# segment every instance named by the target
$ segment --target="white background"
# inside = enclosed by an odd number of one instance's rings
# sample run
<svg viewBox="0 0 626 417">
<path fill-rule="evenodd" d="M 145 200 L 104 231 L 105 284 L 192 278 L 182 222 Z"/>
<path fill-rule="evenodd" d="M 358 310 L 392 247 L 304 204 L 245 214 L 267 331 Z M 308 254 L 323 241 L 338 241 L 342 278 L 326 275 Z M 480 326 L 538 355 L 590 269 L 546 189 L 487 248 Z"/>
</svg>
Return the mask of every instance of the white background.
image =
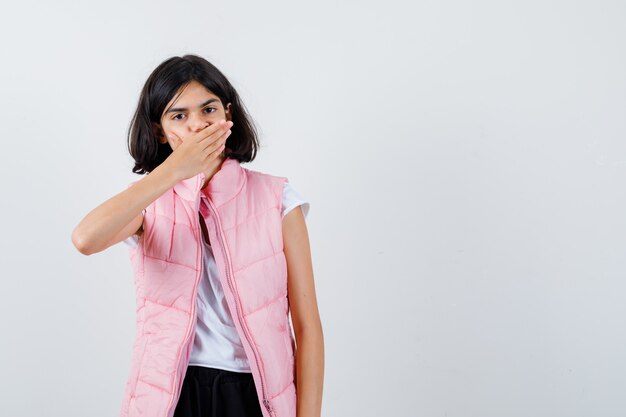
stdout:
<svg viewBox="0 0 626 417">
<path fill-rule="evenodd" d="M 142 86 L 152 69 L 172 55 L 199 54 L 220 68 L 237 88 L 261 132 L 262 149 L 250 168 L 288 177 L 295 189 L 310 202 L 309 226 L 317 293 L 326 342 L 323 416 L 441 416 L 626 416 L 626 273 L 626 7 L 623 1 L 441 1 L 403 2 L 397 1 L 235 2 L 5 2 L 0 15 L 1 54 L 2 210 L 0 305 L 0 416 L 117 416 L 129 368 L 135 313 L 133 279 L 126 248 L 122 243 L 92 256 L 81 255 L 71 244 L 71 231 L 86 213 L 136 180 L 125 137 Z"/>
</svg>

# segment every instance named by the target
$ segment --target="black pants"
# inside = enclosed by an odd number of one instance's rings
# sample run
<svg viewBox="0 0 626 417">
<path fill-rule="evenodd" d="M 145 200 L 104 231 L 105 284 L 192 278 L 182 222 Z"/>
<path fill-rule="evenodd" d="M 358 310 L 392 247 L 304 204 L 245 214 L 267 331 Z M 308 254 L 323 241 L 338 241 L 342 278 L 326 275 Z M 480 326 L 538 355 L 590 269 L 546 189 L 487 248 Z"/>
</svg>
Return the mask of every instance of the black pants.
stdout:
<svg viewBox="0 0 626 417">
<path fill-rule="evenodd" d="M 200 366 L 189 365 L 181 389 L 181 394 L 175 410 L 174 417 L 262 417 L 261 408 L 253 378 L 251 373 L 244 373 Z"/>
</svg>

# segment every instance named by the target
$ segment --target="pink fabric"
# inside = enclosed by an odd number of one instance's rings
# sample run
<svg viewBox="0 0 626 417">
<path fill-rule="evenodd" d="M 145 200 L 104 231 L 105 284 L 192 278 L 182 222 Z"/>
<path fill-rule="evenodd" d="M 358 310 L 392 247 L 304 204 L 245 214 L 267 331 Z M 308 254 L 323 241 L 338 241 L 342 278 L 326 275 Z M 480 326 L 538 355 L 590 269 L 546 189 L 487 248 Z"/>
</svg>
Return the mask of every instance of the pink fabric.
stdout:
<svg viewBox="0 0 626 417">
<path fill-rule="evenodd" d="M 215 242 L 214 253 L 228 305 L 248 358 L 264 417 L 296 417 L 295 366 L 295 342 L 288 318 L 287 269 L 283 250 L 281 209 L 283 186 L 287 178 L 270 175 L 242 167 L 237 160 L 227 158 L 204 190 L 200 188 L 205 178 L 203 173 L 179 182 L 145 209 L 143 231 L 136 248 L 128 248 L 134 273 L 137 309 L 136 332 L 129 375 L 124 394 L 120 417 L 169 417 L 173 415 L 187 367 L 195 333 L 196 315 L 195 297 L 202 271 L 201 246 L 201 232 L 198 213 L 201 191 L 209 197 L 211 216 L 206 220 L 210 241 Z"/>
</svg>

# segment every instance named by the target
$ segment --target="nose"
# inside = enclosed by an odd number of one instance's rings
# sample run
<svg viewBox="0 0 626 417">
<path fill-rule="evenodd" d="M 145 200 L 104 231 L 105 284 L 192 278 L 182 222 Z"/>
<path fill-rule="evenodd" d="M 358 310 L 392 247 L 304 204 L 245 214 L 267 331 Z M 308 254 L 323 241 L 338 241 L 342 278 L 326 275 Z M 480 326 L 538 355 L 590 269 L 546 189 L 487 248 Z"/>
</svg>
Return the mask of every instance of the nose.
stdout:
<svg viewBox="0 0 626 417">
<path fill-rule="evenodd" d="M 191 130 L 195 132 L 199 131 L 209 125 L 210 123 L 208 120 L 200 116 L 190 116 L 189 119 L 189 126 Z"/>
</svg>

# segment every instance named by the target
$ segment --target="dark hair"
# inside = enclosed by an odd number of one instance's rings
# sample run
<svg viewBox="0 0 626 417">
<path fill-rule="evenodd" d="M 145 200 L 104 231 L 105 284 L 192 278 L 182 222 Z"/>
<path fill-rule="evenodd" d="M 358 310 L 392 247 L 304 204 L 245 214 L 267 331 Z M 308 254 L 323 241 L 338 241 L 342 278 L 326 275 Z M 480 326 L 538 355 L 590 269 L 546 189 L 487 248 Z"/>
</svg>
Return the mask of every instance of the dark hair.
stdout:
<svg viewBox="0 0 626 417">
<path fill-rule="evenodd" d="M 150 75 L 142 89 L 136 110 L 128 131 L 128 149 L 135 162 L 132 172 L 140 174 L 149 173 L 163 162 L 173 152 L 169 143 L 162 144 L 157 139 L 164 134 L 159 128 L 161 117 L 167 105 L 179 90 L 193 80 L 197 81 L 214 94 L 219 97 L 223 105 L 231 103 L 230 109 L 233 125 L 225 146 L 225 156 L 243 162 L 251 162 L 255 158 L 259 145 L 256 129 L 236 90 L 224 75 L 213 65 L 205 59 L 195 55 L 188 54 L 181 57 L 176 56 L 168 59 L 158 65 Z"/>
</svg>

